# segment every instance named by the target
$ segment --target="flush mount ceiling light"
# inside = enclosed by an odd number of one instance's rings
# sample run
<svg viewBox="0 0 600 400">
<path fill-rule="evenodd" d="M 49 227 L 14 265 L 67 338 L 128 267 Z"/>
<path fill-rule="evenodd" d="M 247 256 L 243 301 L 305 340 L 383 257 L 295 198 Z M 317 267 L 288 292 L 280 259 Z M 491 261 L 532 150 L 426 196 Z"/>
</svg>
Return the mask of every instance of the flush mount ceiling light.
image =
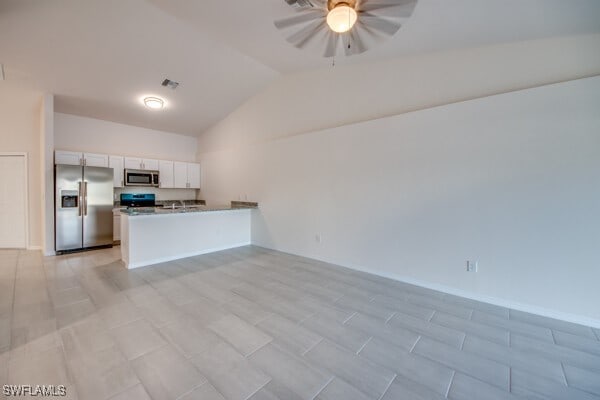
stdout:
<svg viewBox="0 0 600 400">
<path fill-rule="evenodd" d="M 149 96 L 150 97 L 145 97 L 143 100 L 144 105 L 149 108 L 152 109 L 162 109 L 164 106 L 164 100 L 161 100 L 163 99 L 157 97 Z"/>
<path fill-rule="evenodd" d="M 355 9 L 345 2 L 340 2 L 333 7 L 329 12 L 327 16 L 327 23 L 331 30 L 337 33 L 343 33 L 349 31 L 353 27 L 356 22 L 358 17 Z"/>
<path fill-rule="evenodd" d="M 356 55 L 364 52 L 378 43 L 396 34 L 399 29 L 412 15 L 418 0 L 283 0 L 294 9 L 294 15 L 275 21 L 274 25 L 283 32 L 288 42 L 300 49 L 311 48 L 321 52 L 324 57 L 333 57 L 342 50 L 346 56 Z"/>
</svg>

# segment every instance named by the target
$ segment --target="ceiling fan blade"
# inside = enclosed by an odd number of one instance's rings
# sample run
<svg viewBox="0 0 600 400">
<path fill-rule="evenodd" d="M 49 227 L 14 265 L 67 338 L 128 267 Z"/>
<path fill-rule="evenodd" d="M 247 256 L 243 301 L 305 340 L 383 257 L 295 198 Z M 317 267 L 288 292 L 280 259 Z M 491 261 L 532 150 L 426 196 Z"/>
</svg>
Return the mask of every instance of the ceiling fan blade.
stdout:
<svg viewBox="0 0 600 400">
<path fill-rule="evenodd" d="M 396 16 L 404 16 L 409 17 L 417 4 L 417 0 L 363 0 L 360 2 L 359 11 L 373 11 L 385 9 L 396 8 L 404 12 L 401 14 L 392 13 Z"/>
<path fill-rule="evenodd" d="M 315 7 L 316 8 L 320 8 L 324 10 L 327 10 L 327 0 L 310 0 L 310 1 Z"/>
<path fill-rule="evenodd" d="M 283 29 L 291 26 L 308 22 L 325 17 L 322 11 L 313 10 L 315 11 L 307 11 L 299 12 L 299 14 L 294 16 L 281 19 L 274 22 L 274 25 L 279 29 Z"/>
<path fill-rule="evenodd" d="M 343 38 L 344 50 L 346 56 L 349 56 L 362 53 L 366 51 L 367 49 L 360 37 L 357 30 L 353 29 L 345 34 L 343 34 Z"/>
<path fill-rule="evenodd" d="M 386 19 L 367 13 L 362 13 L 359 18 L 359 23 L 367 28 L 367 29 L 376 31 L 381 32 L 390 36 L 394 35 L 398 31 L 401 26 L 401 22 L 393 21 Z"/>
<path fill-rule="evenodd" d="M 364 1 L 361 3 L 359 12 L 369 12 L 378 11 L 378 13 L 383 13 L 387 14 L 391 17 L 411 17 L 417 2 L 416 0 L 398 0 L 394 1 L 388 0 L 390 1 Z"/>
<path fill-rule="evenodd" d="M 331 57 L 335 56 L 339 40 L 340 34 L 336 33 L 332 31 L 328 31 L 328 39 L 324 55 L 324 57 Z"/>
<path fill-rule="evenodd" d="M 324 19 L 312 23 L 294 34 L 288 37 L 287 40 L 299 48 L 303 48 L 307 44 L 309 40 L 317 34 L 325 25 L 325 21 Z"/>
</svg>

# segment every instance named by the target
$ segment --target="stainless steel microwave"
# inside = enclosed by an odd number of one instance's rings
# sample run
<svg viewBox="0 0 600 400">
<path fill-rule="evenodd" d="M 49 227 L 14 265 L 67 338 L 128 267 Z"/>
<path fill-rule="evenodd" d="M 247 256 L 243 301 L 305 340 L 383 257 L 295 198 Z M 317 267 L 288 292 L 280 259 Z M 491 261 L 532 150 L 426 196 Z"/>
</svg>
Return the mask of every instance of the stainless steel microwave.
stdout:
<svg viewBox="0 0 600 400">
<path fill-rule="evenodd" d="M 159 187 L 159 171 L 138 170 L 130 169 L 125 169 L 125 186 L 140 186 L 155 187 Z"/>
</svg>

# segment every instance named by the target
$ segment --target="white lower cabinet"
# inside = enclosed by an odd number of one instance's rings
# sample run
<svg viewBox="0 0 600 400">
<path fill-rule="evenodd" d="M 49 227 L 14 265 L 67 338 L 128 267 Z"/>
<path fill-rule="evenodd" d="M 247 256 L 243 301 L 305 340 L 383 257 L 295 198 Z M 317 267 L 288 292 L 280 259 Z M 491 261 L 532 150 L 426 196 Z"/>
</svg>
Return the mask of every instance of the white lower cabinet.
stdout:
<svg viewBox="0 0 600 400">
<path fill-rule="evenodd" d="M 120 229 L 121 211 L 120 209 L 114 209 L 113 212 L 113 241 L 120 241 L 121 239 Z"/>
</svg>

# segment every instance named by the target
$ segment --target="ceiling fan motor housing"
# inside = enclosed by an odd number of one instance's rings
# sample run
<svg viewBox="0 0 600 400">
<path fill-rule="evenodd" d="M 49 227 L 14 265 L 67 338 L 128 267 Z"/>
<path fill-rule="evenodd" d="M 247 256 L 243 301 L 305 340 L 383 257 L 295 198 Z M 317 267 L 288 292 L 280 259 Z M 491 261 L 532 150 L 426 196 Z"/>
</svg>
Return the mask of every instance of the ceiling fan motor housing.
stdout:
<svg viewBox="0 0 600 400">
<path fill-rule="evenodd" d="M 345 5 L 356 10 L 356 0 L 328 0 L 327 6 L 329 11 L 330 11 L 339 5 Z"/>
</svg>

